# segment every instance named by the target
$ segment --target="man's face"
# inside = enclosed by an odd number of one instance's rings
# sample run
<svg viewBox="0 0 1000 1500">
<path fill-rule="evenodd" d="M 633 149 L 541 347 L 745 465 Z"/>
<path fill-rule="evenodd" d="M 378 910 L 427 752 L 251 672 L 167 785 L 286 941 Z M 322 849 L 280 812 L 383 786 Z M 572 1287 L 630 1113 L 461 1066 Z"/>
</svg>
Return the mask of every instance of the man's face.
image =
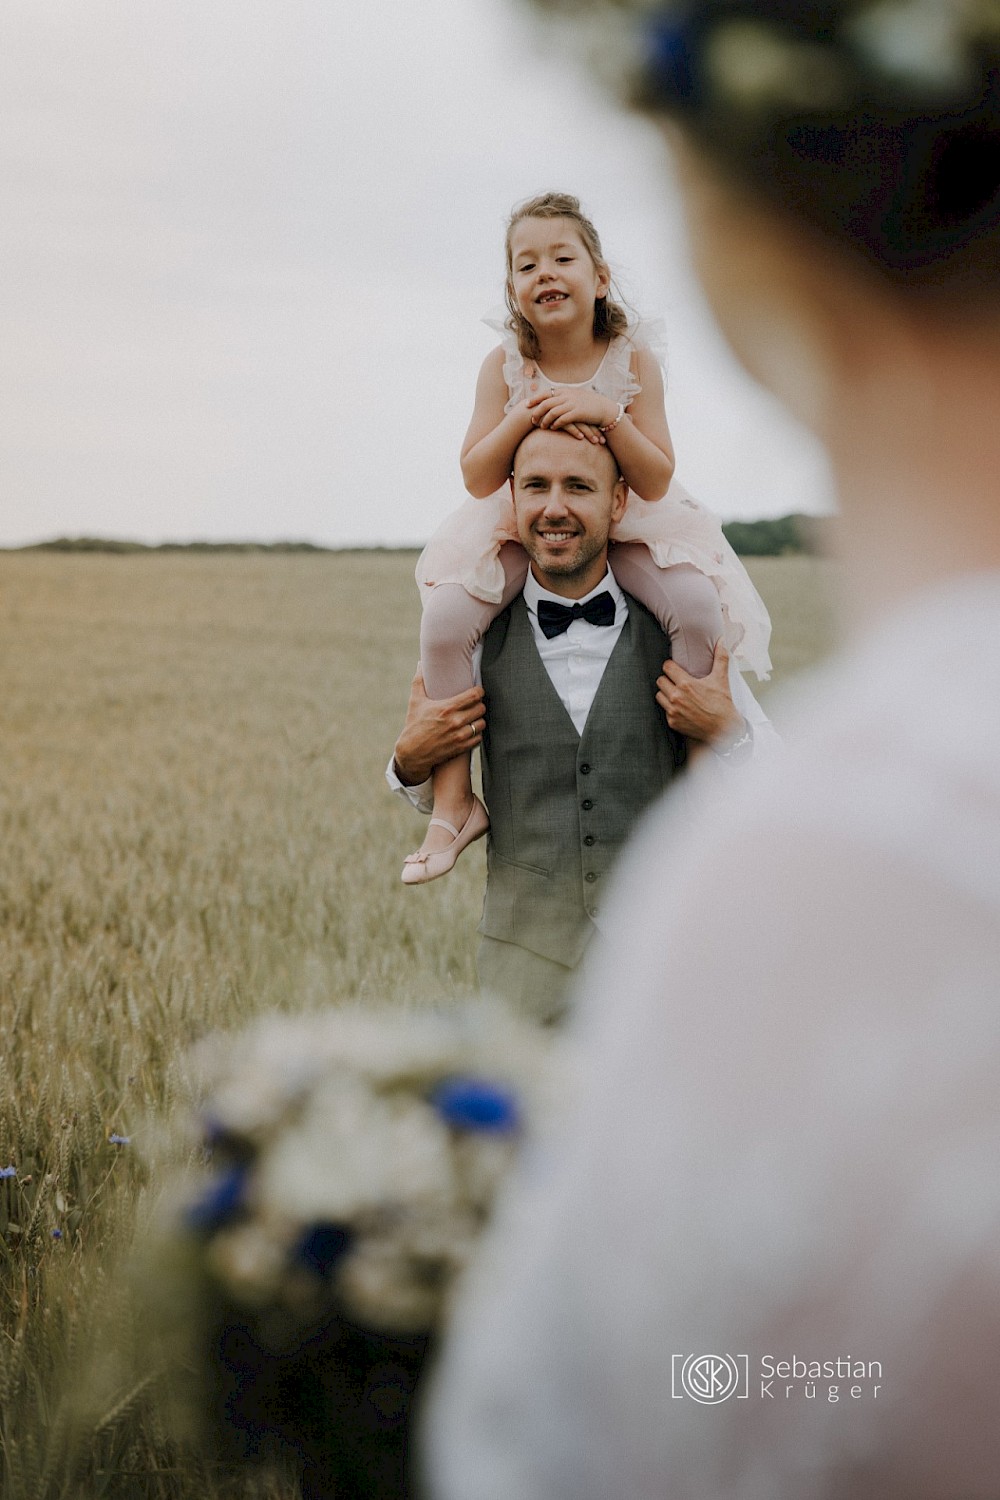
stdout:
<svg viewBox="0 0 1000 1500">
<path fill-rule="evenodd" d="M 573 598 L 583 597 L 601 581 L 606 570 L 608 537 L 611 525 L 622 516 L 627 500 L 627 487 L 618 476 L 615 462 L 607 447 L 578 439 L 561 432 L 541 429 L 526 436 L 516 452 L 511 485 L 519 538 L 531 561 L 536 578 L 549 591 Z"/>
</svg>

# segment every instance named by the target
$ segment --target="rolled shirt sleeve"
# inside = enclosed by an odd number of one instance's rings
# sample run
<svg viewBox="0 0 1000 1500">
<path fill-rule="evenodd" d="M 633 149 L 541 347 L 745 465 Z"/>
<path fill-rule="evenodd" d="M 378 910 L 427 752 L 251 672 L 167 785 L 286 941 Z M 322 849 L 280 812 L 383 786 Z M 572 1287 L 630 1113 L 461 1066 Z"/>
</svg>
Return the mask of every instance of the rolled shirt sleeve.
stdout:
<svg viewBox="0 0 1000 1500">
<path fill-rule="evenodd" d="M 385 773 L 385 777 L 390 790 L 402 796 L 420 813 L 428 816 L 433 810 L 433 790 L 431 778 L 419 784 L 412 786 L 404 784 L 400 779 L 395 768 L 394 757 L 390 757 Z"/>
</svg>

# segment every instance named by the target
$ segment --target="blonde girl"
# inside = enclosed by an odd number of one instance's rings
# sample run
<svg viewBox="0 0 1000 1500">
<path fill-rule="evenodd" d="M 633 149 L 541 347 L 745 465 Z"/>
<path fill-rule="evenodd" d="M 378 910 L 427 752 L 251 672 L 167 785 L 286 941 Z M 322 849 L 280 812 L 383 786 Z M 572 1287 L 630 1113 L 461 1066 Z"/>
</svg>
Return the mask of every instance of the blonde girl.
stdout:
<svg viewBox="0 0 1000 1500">
<path fill-rule="evenodd" d="M 547 193 L 515 208 L 506 231 L 506 321 L 497 325 L 502 341 L 481 366 L 473 414 L 461 454 L 463 477 L 472 498 L 447 519 L 422 553 L 416 575 L 424 598 L 420 661 L 428 696 L 449 698 L 473 684 L 473 652 L 491 622 L 522 590 L 528 566 L 517 532 L 508 479 L 517 447 L 534 426 L 565 431 L 579 441 L 607 445 L 630 489 L 628 507 L 613 531 L 612 569 L 619 584 L 652 613 L 670 640 L 672 657 L 695 677 L 711 671 L 715 643 L 722 637 L 738 662 L 764 676 L 768 673 L 768 613 L 722 533 L 720 523 L 673 482 L 674 454 L 665 412 L 660 359 L 653 336 L 614 300 L 611 275 L 595 227 L 572 195 Z M 433 781 L 434 811 L 424 843 L 404 864 L 402 879 L 407 884 L 424 883 L 448 872 L 464 848 L 488 830 L 488 815 L 471 788 L 471 753 L 437 767 Z"/>
</svg>

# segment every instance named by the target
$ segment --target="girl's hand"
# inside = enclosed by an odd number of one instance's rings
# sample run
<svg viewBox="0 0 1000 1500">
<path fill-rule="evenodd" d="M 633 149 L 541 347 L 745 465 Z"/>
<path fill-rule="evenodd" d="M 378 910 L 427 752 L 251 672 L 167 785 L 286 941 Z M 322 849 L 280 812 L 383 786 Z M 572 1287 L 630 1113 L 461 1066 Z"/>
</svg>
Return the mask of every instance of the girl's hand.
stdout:
<svg viewBox="0 0 1000 1500">
<path fill-rule="evenodd" d="M 541 421 L 538 413 L 534 408 L 541 402 L 547 400 L 563 389 L 553 385 L 545 379 L 535 362 L 531 360 L 525 360 L 523 369 L 528 393 L 519 406 L 527 414 L 533 426 L 550 425 Z M 576 422 L 572 422 L 560 428 L 580 440 L 588 440 L 596 444 L 603 444 L 605 440 L 595 425 Z M 574 395 L 577 388 L 572 388 Z"/>
<path fill-rule="evenodd" d="M 598 428 L 592 424 L 574 422 L 566 425 L 559 424 L 561 430 L 578 439 L 590 441 L 596 445 L 601 445 L 605 443 L 605 438 Z M 533 406 L 532 399 L 530 398 L 521 402 L 515 410 L 526 415 L 532 427 L 555 425 L 542 422 Z"/>
<path fill-rule="evenodd" d="M 554 430 L 563 430 L 575 437 L 597 443 L 604 443 L 604 438 L 598 429 L 613 422 L 617 413 L 617 405 L 595 391 L 573 387 L 554 387 L 529 397 L 525 403 L 533 425 Z"/>
</svg>

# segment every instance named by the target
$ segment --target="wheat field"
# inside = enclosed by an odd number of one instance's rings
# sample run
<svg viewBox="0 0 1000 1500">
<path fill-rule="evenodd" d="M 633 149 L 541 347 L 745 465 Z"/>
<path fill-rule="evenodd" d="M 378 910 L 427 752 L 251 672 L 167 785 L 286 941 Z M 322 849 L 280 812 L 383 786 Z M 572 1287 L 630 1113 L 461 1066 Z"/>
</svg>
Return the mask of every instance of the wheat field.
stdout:
<svg viewBox="0 0 1000 1500">
<path fill-rule="evenodd" d="M 410 554 L 65 554 L 0 553 L 0 1054 L 0 1494 L 7 1500 L 244 1495 L 247 1483 L 210 1468 L 168 1434 L 153 1380 L 113 1350 L 143 1344 L 121 1285 L 128 1248 L 158 1197 L 155 1155 L 144 1149 L 144 1132 L 191 1103 L 184 1053 L 207 1030 L 235 1028 L 264 1008 L 303 1009 L 349 997 L 386 997 L 413 1006 L 471 990 L 484 869 L 482 845 L 462 857 L 461 876 L 413 890 L 399 882 L 400 860 L 419 840 L 420 821 L 381 782 L 416 660 L 418 608 Z M 807 557 L 752 560 L 751 571 L 774 616 L 775 683 L 820 657 L 829 646 L 829 565 Z M 265 1493 L 288 1493 L 276 1479 Z"/>
</svg>

